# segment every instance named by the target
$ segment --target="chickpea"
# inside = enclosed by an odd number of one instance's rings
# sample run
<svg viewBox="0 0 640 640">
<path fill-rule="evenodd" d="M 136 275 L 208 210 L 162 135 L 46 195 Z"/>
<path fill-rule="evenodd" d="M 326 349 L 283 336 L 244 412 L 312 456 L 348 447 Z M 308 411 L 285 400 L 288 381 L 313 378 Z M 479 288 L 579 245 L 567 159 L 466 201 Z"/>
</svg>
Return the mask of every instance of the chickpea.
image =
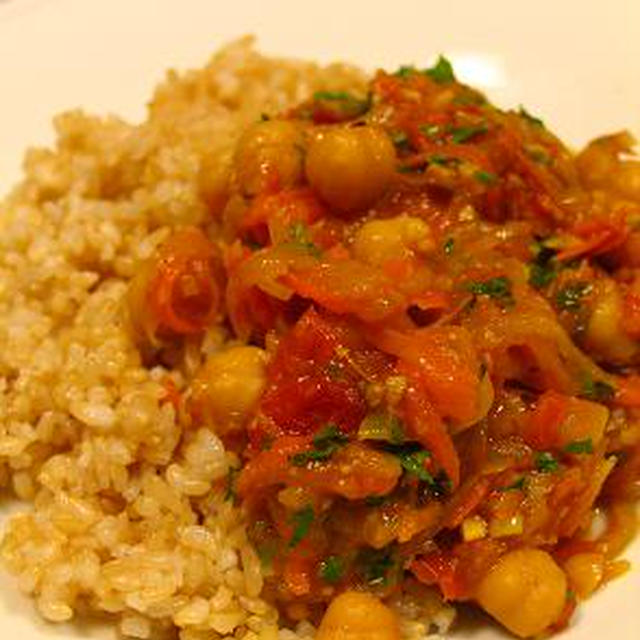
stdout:
<svg viewBox="0 0 640 640">
<path fill-rule="evenodd" d="M 303 173 L 304 137 L 301 127 L 295 122 L 284 120 L 269 120 L 255 124 L 249 128 L 239 140 L 234 159 L 234 173 L 239 189 L 245 196 L 252 197 L 264 190 L 275 179 L 280 187 L 292 187 L 301 181 Z"/>
<path fill-rule="evenodd" d="M 267 357 L 265 351 L 256 347 L 248 346 L 237 346 L 210 356 L 195 376 L 191 388 L 190 410 L 193 418 L 215 426 L 216 432 L 221 433 L 240 428 L 251 412 L 263 391 L 266 381 L 266 365 Z"/>
<path fill-rule="evenodd" d="M 347 591 L 334 599 L 330 605 L 319 627 L 315 640 L 400 640 L 400 632 L 399 623 L 395 613 L 374 596 L 364 592 Z"/>
<path fill-rule="evenodd" d="M 218 247 L 197 227 L 185 227 L 175 231 L 156 250 L 153 256 L 140 266 L 135 276 L 130 283 L 127 295 L 127 303 L 132 332 L 137 342 L 157 346 L 164 338 L 200 333 L 213 324 L 219 312 L 222 298 L 222 265 Z"/>
<path fill-rule="evenodd" d="M 415 253 L 428 253 L 434 250 L 435 245 L 430 228 L 422 219 L 403 214 L 394 218 L 369 221 L 359 228 L 354 238 L 353 249 L 355 255 L 358 259 L 373 265 L 380 265 L 391 259 L 411 257 Z"/>
<path fill-rule="evenodd" d="M 480 605 L 510 631 L 523 638 L 538 635 L 559 618 L 565 604 L 567 584 L 566 576 L 549 554 L 538 549 L 520 549 L 506 554 L 500 560 L 482 580 L 476 594 L 476 598 Z"/>
<path fill-rule="evenodd" d="M 307 155 L 305 169 L 308 182 L 321 198 L 330 206 L 340 211 L 351 212 L 365 209 L 374 204 L 385 192 L 390 185 L 395 175 L 395 150 L 388 136 L 382 129 L 372 126 L 344 127 L 330 128 L 318 136 L 310 145 Z"/>
<path fill-rule="evenodd" d="M 635 144 L 634 138 L 627 132 L 620 132 L 598 138 L 589 143 L 585 149 L 579 153 L 576 159 L 577 168 L 584 184 L 591 188 L 602 188 L 613 191 L 618 195 L 636 201 L 640 200 L 640 162 L 633 159 L 625 158 L 623 154 L 630 154 Z"/>
</svg>

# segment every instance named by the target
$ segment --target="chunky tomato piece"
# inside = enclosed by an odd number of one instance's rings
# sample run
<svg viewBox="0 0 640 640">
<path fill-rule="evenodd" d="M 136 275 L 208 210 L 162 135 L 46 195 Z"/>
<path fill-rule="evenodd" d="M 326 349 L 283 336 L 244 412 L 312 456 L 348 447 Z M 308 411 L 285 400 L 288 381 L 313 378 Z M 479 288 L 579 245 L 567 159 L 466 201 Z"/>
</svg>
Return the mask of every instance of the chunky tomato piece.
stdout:
<svg viewBox="0 0 640 640">
<path fill-rule="evenodd" d="M 579 238 L 574 242 L 570 244 L 558 254 L 558 259 L 564 261 L 570 260 L 587 255 L 595 256 L 608 253 L 623 246 L 629 237 L 630 231 L 623 216 L 613 219 L 593 219 L 582 222 L 574 226 L 570 231 Z"/>
<path fill-rule="evenodd" d="M 353 332 L 338 324 L 329 322 L 312 309 L 303 316 L 288 336 L 283 339 L 269 368 L 268 375 L 270 383 L 260 405 L 260 411 L 274 422 L 284 433 L 297 434 L 312 433 L 328 423 L 336 424 L 343 431 L 350 432 L 356 429 L 366 412 L 366 404 L 358 384 L 359 380 L 358 374 L 340 359 L 341 350 L 348 350 L 358 343 Z"/>
<path fill-rule="evenodd" d="M 403 310 L 407 302 L 394 283 L 384 273 L 358 261 L 350 259 L 322 260 L 310 268 L 293 270 L 284 277 L 284 282 L 304 298 L 308 298 L 337 314 L 350 314 L 367 322 L 379 322 Z"/>
<path fill-rule="evenodd" d="M 543 450 L 556 447 L 559 441 L 560 427 L 565 420 L 568 414 L 570 397 L 553 391 L 549 391 L 542 395 L 529 419 L 524 432 L 525 441 L 536 449 Z"/>
<path fill-rule="evenodd" d="M 187 227 L 174 232 L 159 248 L 156 253 L 132 281 L 128 295 L 128 299 L 132 320 L 139 333 L 153 342 L 159 338 L 200 333 L 212 324 L 220 310 L 222 275 L 222 267 L 217 248 L 199 228 Z"/>
<path fill-rule="evenodd" d="M 367 447 L 358 443 L 348 444 L 325 459 L 317 462 L 312 459 L 308 462 L 300 455 L 313 450 L 311 438 L 299 436 L 284 436 L 274 441 L 270 449 L 259 453 L 246 464 L 241 473 L 238 483 L 238 492 L 241 497 L 252 499 L 260 492 L 276 485 L 300 486 L 318 494 L 338 495 L 351 500 L 362 499 L 373 496 L 382 496 L 391 492 L 397 483 L 402 472 L 399 461 L 394 456 Z"/>
<path fill-rule="evenodd" d="M 499 540 L 488 539 L 459 544 L 451 550 L 437 551 L 416 558 L 410 566 L 411 572 L 423 583 L 429 585 L 437 584 L 446 600 L 465 600 L 473 597 L 477 585 L 504 553 L 507 547 L 505 543 Z"/>
<path fill-rule="evenodd" d="M 410 434 L 418 440 L 425 448 L 431 452 L 435 459 L 446 473 L 454 489 L 458 486 L 460 478 L 460 461 L 452 440 L 442 420 L 437 414 L 432 404 L 419 386 L 410 386 L 407 390 L 403 404 L 404 413 Z M 402 374 L 406 370 L 400 369 Z"/>
<path fill-rule="evenodd" d="M 386 331 L 378 333 L 375 339 L 380 348 L 397 356 L 400 361 L 399 369 L 408 375 L 427 397 L 439 415 L 463 424 L 473 419 L 478 409 L 480 362 L 473 346 L 471 336 L 463 327 L 429 327 L 408 332 Z"/>
<path fill-rule="evenodd" d="M 256 197 L 243 218 L 240 227 L 241 236 L 266 244 L 270 242 L 275 244 L 289 240 L 293 224 L 299 223 L 309 225 L 326 215 L 325 209 L 309 188 L 298 188 L 263 194 Z"/>
</svg>

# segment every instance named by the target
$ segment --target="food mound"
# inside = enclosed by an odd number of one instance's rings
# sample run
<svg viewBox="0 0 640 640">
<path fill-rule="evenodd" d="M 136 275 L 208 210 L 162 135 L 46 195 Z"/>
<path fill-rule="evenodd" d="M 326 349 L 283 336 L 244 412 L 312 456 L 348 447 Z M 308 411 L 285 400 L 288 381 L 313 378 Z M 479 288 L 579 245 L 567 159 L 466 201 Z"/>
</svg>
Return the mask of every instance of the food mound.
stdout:
<svg viewBox="0 0 640 640">
<path fill-rule="evenodd" d="M 405 67 L 365 79 L 357 70 L 262 59 L 243 42 L 222 51 L 203 71 L 170 76 L 151 102 L 149 120 L 138 127 L 72 113 L 60 119 L 58 150 L 30 152 L 25 180 L 2 204 L 0 364 L 2 478 L 35 509 L 12 520 L 3 544 L 4 559 L 50 620 L 68 620 L 75 611 L 105 611 L 117 616 L 122 634 L 143 639 L 178 627 L 182 639 L 418 639 L 449 626 L 452 602 L 471 601 L 520 638 L 566 627 L 577 604 L 628 567 L 617 557 L 634 535 L 640 459 L 640 165 L 631 155 L 633 140 L 626 132 L 599 138 L 575 156 L 530 112 L 498 110 L 479 92 L 459 82 L 443 56 L 429 69 Z"/>
</svg>

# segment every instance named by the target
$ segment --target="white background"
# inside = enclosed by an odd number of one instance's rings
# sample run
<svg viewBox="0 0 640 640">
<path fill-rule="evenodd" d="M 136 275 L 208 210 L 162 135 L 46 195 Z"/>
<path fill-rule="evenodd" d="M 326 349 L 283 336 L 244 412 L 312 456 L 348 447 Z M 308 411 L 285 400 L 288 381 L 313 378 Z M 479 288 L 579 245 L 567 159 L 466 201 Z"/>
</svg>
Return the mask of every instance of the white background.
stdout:
<svg viewBox="0 0 640 640">
<path fill-rule="evenodd" d="M 246 33 L 256 33 L 263 51 L 322 60 L 345 59 L 372 69 L 381 66 L 394 68 L 403 63 L 427 64 L 439 51 L 448 55 L 462 78 L 483 88 L 500 106 L 524 104 L 572 144 L 580 144 L 596 134 L 627 127 L 640 133 L 640 0 L 412 0 L 294 0 L 0 0 L 0 192 L 16 180 L 25 146 L 51 141 L 50 117 L 57 111 L 79 106 L 97 113 L 114 112 L 133 120 L 141 120 L 150 91 L 169 66 L 180 68 L 201 65 L 220 44 Z M 597 596 L 583 608 L 578 625 L 562 637 L 566 640 L 586 640 L 609 636 L 621 640 L 640 639 L 640 572 L 638 568 Z M 8 585 L 9 578 L 0 577 L 0 633 L 1 637 L 35 640 L 48 636 L 71 637 L 104 634 L 100 629 L 52 627 L 34 619 L 30 604 Z M 630 556 L 640 568 L 640 544 L 636 544 Z M 492 638 L 492 632 L 482 631 L 474 638 Z"/>
</svg>

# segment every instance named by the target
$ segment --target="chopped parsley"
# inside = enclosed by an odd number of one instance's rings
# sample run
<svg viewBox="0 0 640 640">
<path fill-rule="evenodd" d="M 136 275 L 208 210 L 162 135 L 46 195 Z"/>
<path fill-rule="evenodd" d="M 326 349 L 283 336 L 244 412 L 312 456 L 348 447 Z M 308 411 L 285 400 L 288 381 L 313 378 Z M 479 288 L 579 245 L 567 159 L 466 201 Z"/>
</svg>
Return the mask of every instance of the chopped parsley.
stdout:
<svg viewBox="0 0 640 640">
<path fill-rule="evenodd" d="M 581 393 L 582 397 L 599 402 L 604 402 L 612 400 L 614 397 L 616 392 L 615 387 L 602 380 L 594 380 L 589 376 L 583 383 Z"/>
<path fill-rule="evenodd" d="M 399 460 L 402 467 L 407 473 L 430 485 L 435 485 L 436 483 L 434 478 L 424 466 L 425 461 L 431 457 L 430 451 L 422 450 L 416 451 L 405 451 L 398 453 Z"/>
<path fill-rule="evenodd" d="M 522 491 L 525 487 L 526 480 L 525 476 L 522 476 L 509 485 L 503 486 L 499 490 L 503 492 L 512 491 Z"/>
<path fill-rule="evenodd" d="M 404 131 L 399 130 L 394 132 L 390 135 L 392 142 L 394 146 L 400 148 L 404 148 L 408 147 L 409 143 L 409 139 L 407 135 Z"/>
<path fill-rule="evenodd" d="M 435 64 L 424 72 L 428 76 L 434 81 L 439 84 L 447 84 L 455 81 L 455 76 L 453 68 L 448 59 L 441 55 L 440 55 Z"/>
<path fill-rule="evenodd" d="M 557 273 L 554 267 L 550 265 L 542 265 L 534 262 L 529 267 L 529 284 L 538 289 L 546 288 L 556 277 Z"/>
<path fill-rule="evenodd" d="M 289 548 L 296 548 L 308 533 L 315 516 L 312 505 L 308 505 L 302 509 L 293 513 L 290 518 L 290 523 L 293 527 L 293 532 L 288 544 Z"/>
<path fill-rule="evenodd" d="M 349 102 L 357 102 L 361 103 L 364 102 L 349 92 L 341 91 L 316 91 L 313 95 L 313 99 L 316 101 L 326 101 Z"/>
<path fill-rule="evenodd" d="M 520 106 L 518 111 L 518 115 L 525 119 L 527 121 L 532 124 L 540 127 L 544 127 L 544 123 L 541 119 L 534 116 L 530 113 L 521 105 Z"/>
<path fill-rule="evenodd" d="M 481 94 L 467 87 L 463 87 L 464 92 L 457 95 L 452 99 L 452 104 L 463 106 L 476 105 L 480 105 L 486 103 L 486 98 Z"/>
<path fill-rule="evenodd" d="M 402 65 L 397 71 L 392 74 L 395 76 L 401 78 L 406 78 L 416 73 L 416 68 L 412 66 L 408 66 Z"/>
<path fill-rule="evenodd" d="M 400 173 L 420 173 L 424 172 L 428 165 L 434 165 L 444 167 L 451 167 L 460 164 L 460 160 L 457 158 L 440 154 L 433 154 L 424 162 L 418 165 L 412 166 L 406 165 L 397 167 L 397 171 Z"/>
<path fill-rule="evenodd" d="M 560 310 L 575 311 L 581 307 L 582 302 L 582 298 L 589 294 L 592 289 L 592 285 L 587 282 L 576 282 L 565 286 L 556 293 L 556 305 Z"/>
<path fill-rule="evenodd" d="M 365 548 L 358 553 L 357 563 L 360 568 L 360 572 L 363 577 L 369 586 L 384 585 L 388 584 L 390 570 L 396 565 L 393 552 L 391 548 L 375 549 Z"/>
<path fill-rule="evenodd" d="M 477 170 L 474 174 L 475 179 L 482 183 L 486 185 L 490 185 L 494 184 L 497 180 L 497 176 L 490 172 L 482 170 Z"/>
<path fill-rule="evenodd" d="M 432 164 L 440 166 L 446 166 L 454 161 L 455 159 L 444 156 L 440 154 L 435 154 L 430 156 L 428 160 L 429 164 Z"/>
<path fill-rule="evenodd" d="M 333 454 L 341 448 L 347 443 L 348 439 L 345 435 L 340 432 L 336 425 L 330 424 L 316 433 L 313 438 L 312 442 L 313 446 L 311 450 L 295 454 L 289 458 L 291 462 L 294 466 L 304 466 L 310 462 L 323 462 L 331 458 Z"/>
<path fill-rule="evenodd" d="M 506 276 L 499 276 L 483 281 L 473 281 L 467 284 L 467 290 L 477 296 L 482 295 L 493 299 L 505 306 L 510 306 L 515 303 L 512 292 L 511 282 Z"/>
<path fill-rule="evenodd" d="M 288 230 L 289 244 L 315 257 L 319 257 L 321 252 L 319 248 L 315 245 L 311 239 L 309 228 L 303 221 L 296 221 L 290 225 Z"/>
<path fill-rule="evenodd" d="M 426 483 L 421 489 L 421 495 L 426 497 L 428 501 L 432 500 L 434 498 L 439 499 L 450 494 L 453 488 L 453 484 L 451 480 L 444 471 L 440 471 L 435 477 L 433 483 Z"/>
<path fill-rule="evenodd" d="M 526 149 L 528 156 L 538 164 L 547 165 L 547 166 L 551 164 L 552 160 L 548 153 L 538 148 L 531 149 Z"/>
<path fill-rule="evenodd" d="M 403 443 L 405 439 L 404 426 L 400 419 L 396 416 L 388 412 L 379 411 L 367 414 L 360 424 L 358 431 L 358 438 L 364 440 L 383 440 L 398 445 Z"/>
<path fill-rule="evenodd" d="M 465 143 L 476 136 L 488 132 L 488 127 L 484 124 L 480 124 L 478 125 L 464 126 L 450 129 L 452 143 L 460 144 Z"/>
<path fill-rule="evenodd" d="M 320 564 L 318 574 L 322 580 L 331 584 L 334 584 L 340 581 L 344 573 L 344 564 L 340 557 L 332 555 L 325 558 Z"/>
<path fill-rule="evenodd" d="M 327 108 L 332 109 L 337 109 L 342 115 L 354 117 L 364 114 L 370 108 L 371 104 L 370 97 L 362 99 L 346 91 L 316 91 L 313 95 L 313 100 L 317 103 L 328 103 Z"/>
<path fill-rule="evenodd" d="M 449 237 L 445 242 L 443 246 L 443 250 L 445 254 L 449 256 L 450 255 L 452 254 L 455 246 L 455 240 L 451 237 Z"/>
<path fill-rule="evenodd" d="M 535 258 L 529 266 L 529 284 L 534 287 L 540 289 L 544 288 L 550 284 L 557 276 L 558 272 L 558 268 L 554 260 L 557 253 L 555 249 L 547 246 L 542 242 L 537 242 L 534 246 Z"/>
<path fill-rule="evenodd" d="M 551 473 L 557 471 L 559 467 L 559 463 L 555 458 L 550 452 L 540 452 L 535 454 L 535 462 L 537 470 L 543 473 Z"/>
<path fill-rule="evenodd" d="M 441 133 L 442 129 L 440 125 L 436 124 L 423 124 L 418 127 L 421 133 L 427 137 L 432 139 L 436 137 L 437 135 Z"/>
<path fill-rule="evenodd" d="M 565 453 L 577 454 L 592 454 L 594 450 L 593 445 L 591 438 L 587 438 L 582 440 L 576 440 L 568 444 L 564 448 Z"/>
</svg>

